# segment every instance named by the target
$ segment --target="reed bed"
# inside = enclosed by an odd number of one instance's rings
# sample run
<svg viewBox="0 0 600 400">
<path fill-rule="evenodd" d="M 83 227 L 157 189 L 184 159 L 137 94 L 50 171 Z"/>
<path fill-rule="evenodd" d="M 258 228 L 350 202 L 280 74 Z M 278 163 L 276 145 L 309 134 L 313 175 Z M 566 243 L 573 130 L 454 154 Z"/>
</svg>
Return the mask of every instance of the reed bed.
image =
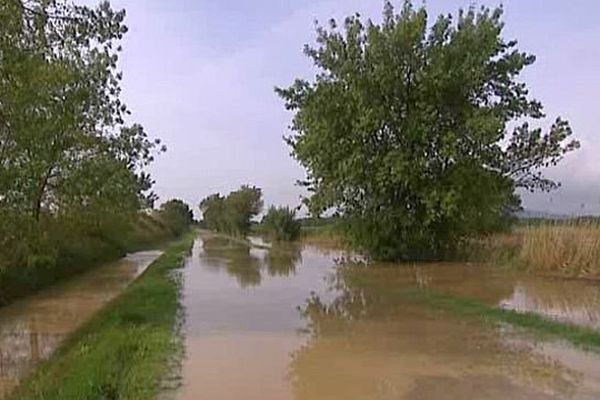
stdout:
<svg viewBox="0 0 600 400">
<path fill-rule="evenodd" d="M 331 249 L 341 250 L 348 249 L 352 246 L 347 242 L 338 226 L 323 226 L 321 227 L 303 227 L 301 231 L 301 242 L 306 245 L 311 245 Z"/>
<path fill-rule="evenodd" d="M 528 226 L 521 228 L 522 233 L 522 243 L 518 258 L 519 263 L 532 272 L 551 275 L 600 279 L 600 223 L 596 221 L 575 221 L 554 222 Z"/>
</svg>

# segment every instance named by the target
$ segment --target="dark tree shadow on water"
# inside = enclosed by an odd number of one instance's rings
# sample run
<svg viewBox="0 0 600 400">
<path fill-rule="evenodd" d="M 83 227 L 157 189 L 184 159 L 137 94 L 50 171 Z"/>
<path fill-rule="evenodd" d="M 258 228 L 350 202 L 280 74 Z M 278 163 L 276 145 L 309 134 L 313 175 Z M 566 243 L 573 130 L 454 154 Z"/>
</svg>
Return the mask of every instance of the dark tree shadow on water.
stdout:
<svg viewBox="0 0 600 400">
<path fill-rule="evenodd" d="M 268 251 L 265 257 L 265 260 L 268 272 L 270 276 L 280 276 L 287 277 L 295 274 L 297 266 L 302 262 L 301 246 L 293 243 L 289 244 L 274 244 Z"/>
</svg>

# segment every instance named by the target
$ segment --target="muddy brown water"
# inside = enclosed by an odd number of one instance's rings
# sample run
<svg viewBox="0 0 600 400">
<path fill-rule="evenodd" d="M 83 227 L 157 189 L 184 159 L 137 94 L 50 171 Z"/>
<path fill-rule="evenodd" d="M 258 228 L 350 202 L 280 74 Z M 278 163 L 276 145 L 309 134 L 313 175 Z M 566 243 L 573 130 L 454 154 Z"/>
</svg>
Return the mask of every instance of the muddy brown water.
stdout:
<svg viewBox="0 0 600 400">
<path fill-rule="evenodd" d="M 49 289 L 0 309 L 0 399 L 6 397 L 24 376 L 32 372 L 41 361 L 50 357 L 66 338 L 80 327 L 108 302 L 116 297 L 128 285 L 140 275 L 162 253 L 158 251 L 147 251 L 132 254 L 119 261 L 102 266 Z"/>
<path fill-rule="evenodd" d="M 182 385 L 175 397 L 180 400 L 213 399 L 310 400 L 351 399 L 541 399 L 600 399 L 600 355 L 579 350 L 561 341 L 539 341 L 527 333 L 504 326 L 485 325 L 480 320 L 462 319 L 403 297 L 388 295 L 393 288 L 404 287 L 474 298 L 491 305 L 538 313 L 551 318 L 600 329 L 600 287 L 590 282 L 536 279 L 504 270 L 461 264 L 377 265 L 361 270 L 375 285 L 360 289 L 345 277 L 344 253 L 308 247 L 278 246 L 253 248 L 208 234 L 201 234 L 186 265 L 183 299 L 186 312 L 184 328 L 186 353 L 182 368 Z"/>
</svg>

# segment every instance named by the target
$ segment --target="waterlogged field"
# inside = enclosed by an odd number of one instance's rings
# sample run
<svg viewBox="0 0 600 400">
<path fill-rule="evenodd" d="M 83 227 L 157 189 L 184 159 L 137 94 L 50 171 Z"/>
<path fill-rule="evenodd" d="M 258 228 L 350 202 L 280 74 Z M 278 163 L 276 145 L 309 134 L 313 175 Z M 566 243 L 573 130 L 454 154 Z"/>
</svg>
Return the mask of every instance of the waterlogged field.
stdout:
<svg viewBox="0 0 600 400">
<path fill-rule="evenodd" d="M 0 399 L 28 375 L 17 393 L 17 399 L 150 398 L 189 400 L 200 398 L 282 400 L 361 399 L 600 399 L 600 285 L 594 281 L 532 277 L 513 268 L 492 267 L 474 263 L 375 263 L 367 266 L 356 254 L 303 244 L 274 245 L 254 237 L 249 241 L 203 232 L 186 258 L 193 234 L 162 256 L 147 273 L 79 333 L 49 363 L 44 363 L 63 342 L 107 302 L 115 297 L 160 254 L 144 252 L 117 263 L 110 264 L 0 310 Z M 179 331 L 177 291 L 184 306 L 184 323 Z M 180 332 L 183 336 L 184 355 L 179 369 L 176 362 L 180 354 Z M 185 268 L 175 278 L 170 272 L 185 260 Z"/>
<path fill-rule="evenodd" d="M 184 273 L 183 299 L 186 312 L 184 329 L 186 353 L 182 370 L 182 386 L 174 396 L 182 400 L 202 398 L 225 399 L 476 399 L 600 399 L 600 362 L 598 334 L 600 327 L 600 287 L 590 282 L 536 279 L 507 270 L 489 268 L 474 264 L 449 264 L 373 265 L 368 268 L 348 260 L 352 256 L 338 251 L 322 251 L 315 247 L 275 246 L 251 247 L 244 243 L 205 233 L 196 243 Z"/>
</svg>

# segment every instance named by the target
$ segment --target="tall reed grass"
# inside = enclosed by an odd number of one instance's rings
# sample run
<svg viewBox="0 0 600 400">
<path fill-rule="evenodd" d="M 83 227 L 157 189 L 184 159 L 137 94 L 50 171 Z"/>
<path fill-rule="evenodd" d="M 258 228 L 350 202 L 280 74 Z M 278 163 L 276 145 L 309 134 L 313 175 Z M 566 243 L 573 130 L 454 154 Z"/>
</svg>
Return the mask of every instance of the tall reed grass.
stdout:
<svg viewBox="0 0 600 400">
<path fill-rule="evenodd" d="M 562 277 L 600 279 L 600 219 L 586 218 L 555 221 L 536 220 L 522 223 L 510 232 L 497 233 L 478 238 L 466 240 L 457 253 L 448 258 L 459 260 L 488 263 L 503 266 L 519 267 L 535 274 Z M 332 224 L 314 227 L 305 226 L 302 230 L 302 243 L 335 248 L 348 248 L 349 244 L 345 241 L 339 226 Z"/>
<path fill-rule="evenodd" d="M 306 245 L 310 245 L 332 249 L 349 249 L 350 245 L 344 236 L 339 226 L 335 225 L 326 225 L 322 226 L 303 226 L 301 230 L 301 242 Z"/>
<path fill-rule="evenodd" d="M 551 275 L 575 277 L 600 278 L 600 223 L 594 220 L 584 221 L 573 220 L 565 222 L 552 222 L 520 228 L 523 232 L 521 249 L 519 253 L 519 262 L 530 271 Z"/>
</svg>

